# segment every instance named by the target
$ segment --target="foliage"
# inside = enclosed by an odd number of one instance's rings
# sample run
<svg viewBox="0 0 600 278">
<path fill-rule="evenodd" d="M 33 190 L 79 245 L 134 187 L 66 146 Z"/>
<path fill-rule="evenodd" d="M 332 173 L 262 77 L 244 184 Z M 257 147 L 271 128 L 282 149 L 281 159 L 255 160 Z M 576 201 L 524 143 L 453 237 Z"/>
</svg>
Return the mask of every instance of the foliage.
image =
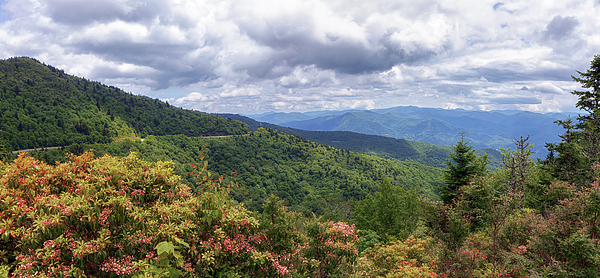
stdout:
<svg viewBox="0 0 600 278">
<path fill-rule="evenodd" d="M 570 92 L 578 97 L 577 107 L 586 113 L 578 117 L 576 124 L 570 119 L 564 121 L 555 121 L 566 130 L 564 135 L 561 136 L 561 142 L 557 144 L 547 144 L 550 154 L 546 162 L 555 177 L 563 180 L 576 183 L 580 185 L 587 184 L 592 181 L 591 167 L 600 161 L 600 55 L 596 55 L 591 62 L 590 69 L 584 72 L 577 71 L 579 77 L 571 76 L 574 81 L 581 84 L 582 88 L 590 89 L 586 91 L 576 91 Z"/>
<path fill-rule="evenodd" d="M 461 138 L 454 147 L 454 153 L 450 156 L 452 161 L 447 160 L 447 170 L 444 171 L 444 179 L 446 186 L 441 187 L 440 190 L 441 199 L 447 204 L 448 204 L 459 195 L 459 187 L 466 185 L 474 177 L 486 173 L 486 167 L 488 163 L 487 156 L 479 157 L 475 154 L 474 149 L 470 146 L 468 146 L 463 133 Z"/>
<path fill-rule="evenodd" d="M 590 180 L 590 173 L 586 166 L 586 161 L 583 155 L 582 148 L 579 138 L 581 133 L 575 129 L 575 126 L 571 118 L 564 121 L 555 121 L 565 129 L 565 133 L 560 136 L 562 142 L 556 143 L 547 143 L 546 146 L 549 150 L 549 154 L 547 158 L 544 162 L 548 170 L 554 178 L 573 183 L 582 184 Z"/>
<path fill-rule="evenodd" d="M 3 143 L 1 139 L 0 140 L 0 161 L 4 161 L 5 162 L 9 160 L 12 156 L 12 154 L 6 148 L 2 143 Z"/>
<path fill-rule="evenodd" d="M 385 245 L 376 245 L 374 248 L 366 250 L 363 254 L 364 256 L 358 259 L 356 269 L 356 277 L 385 277 L 389 278 L 400 277 L 445 277 L 442 275 L 438 274 L 438 262 L 437 255 L 434 253 L 435 249 L 430 239 L 425 240 L 417 238 L 410 237 L 404 241 L 398 241 Z"/>
<path fill-rule="evenodd" d="M 245 204 L 249 210 L 262 211 L 264 202 L 271 193 L 284 200 L 286 205 L 308 217 L 313 212 L 318 215 L 326 215 L 330 220 L 341 221 L 349 221 L 354 202 L 378 191 L 377 184 L 388 176 L 392 185 L 411 189 L 437 200 L 436 187 L 442 183 L 441 170 L 414 163 L 392 161 L 338 149 L 305 140 L 299 137 L 272 130 L 260 129 L 248 135 L 214 138 L 205 137 L 191 138 L 184 136 L 149 136 L 143 141 L 124 140 L 107 144 L 84 145 L 82 149 L 93 149 L 97 155 L 107 154 L 117 156 L 126 156 L 132 150 L 147 161 L 171 160 L 175 163 L 174 173 L 182 176 L 184 182 L 195 190 L 194 177 L 188 174 L 193 170 L 190 165 L 200 157 L 205 156 L 211 168 L 212 180 L 218 179 L 223 173 L 226 177 L 232 175 L 239 183 L 240 187 L 231 189 L 232 198 Z M 63 150 L 51 150 L 34 152 L 34 156 L 50 163 L 61 159 L 64 152 L 69 152 L 72 146 L 68 146 Z"/>
<path fill-rule="evenodd" d="M 9 267 L 11 277 L 103 276 L 174 277 L 283 277 L 315 275 L 322 277 L 349 272 L 352 259 L 358 251 L 353 247 L 357 237 L 354 228 L 342 223 L 325 223 L 311 222 L 304 227 L 308 233 L 304 234 L 289 221 L 294 219 L 277 199 L 269 199 L 267 214 L 258 219 L 280 219 L 272 223 L 258 220 L 249 212 L 229 198 L 223 186 L 219 186 L 208 180 L 200 179 L 201 192 L 193 196 L 188 187 L 179 183 L 179 177 L 172 174 L 172 163 L 160 162 L 153 163 L 145 162 L 133 154 L 123 158 L 104 156 L 94 160 L 92 153 L 86 152 L 81 156 L 70 155 L 68 161 L 55 166 L 21 155 L 13 162 L 1 167 L 0 188 L 0 268 L 3 272 Z M 198 174 L 203 177 L 204 171 L 202 167 Z M 286 233 L 293 235 L 285 237 L 278 236 Z"/>
<path fill-rule="evenodd" d="M 387 178 L 379 185 L 379 190 L 374 196 L 369 194 L 366 198 L 360 201 L 356 202 L 353 219 L 359 229 L 364 230 L 371 230 L 377 233 L 384 243 L 396 240 L 404 240 L 416 229 L 417 223 L 419 217 L 414 208 L 418 206 L 418 196 L 416 192 L 407 190 L 402 187 L 393 187 Z"/>
<path fill-rule="evenodd" d="M 352 264 L 357 256 L 358 252 L 354 245 L 358 242 L 358 238 L 354 225 L 350 225 L 340 222 L 335 223 L 331 221 L 324 223 L 313 220 L 307 223 L 306 228 L 306 235 L 308 239 L 304 248 L 305 258 L 311 258 L 309 262 L 311 273 L 316 277 L 322 278 L 327 277 L 347 277 L 353 272 Z"/>
<path fill-rule="evenodd" d="M 598 277 L 600 270 L 600 188 L 597 182 L 593 183 L 590 187 L 583 190 L 576 190 L 564 182 L 556 182 L 551 187 L 551 191 L 559 191 L 568 193 L 553 209 L 549 211 L 547 216 L 535 223 L 534 230 L 528 245 L 526 245 L 528 255 L 538 267 L 534 270 L 541 275 L 546 275 L 553 273 L 558 277 Z"/>
<path fill-rule="evenodd" d="M 461 194 L 451 205 L 425 200 L 421 206 L 424 221 L 431 235 L 440 241 L 442 249 L 439 258 L 440 273 L 447 273 L 452 277 L 597 277 L 600 270 L 600 188 L 596 181 L 581 189 L 566 182 L 556 181 L 546 187 L 541 194 L 535 192 L 536 196 L 542 195 L 544 206 L 535 206 L 536 209 L 528 208 L 529 204 L 523 196 L 536 188 L 524 185 L 523 190 L 516 190 L 511 185 L 512 176 L 508 168 L 504 172 L 472 179 L 469 185 L 461 187 Z M 499 177 L 503 182 L 496 181 Z M 525 179 L 525 184 L 531 183 Z"/>
</svg>

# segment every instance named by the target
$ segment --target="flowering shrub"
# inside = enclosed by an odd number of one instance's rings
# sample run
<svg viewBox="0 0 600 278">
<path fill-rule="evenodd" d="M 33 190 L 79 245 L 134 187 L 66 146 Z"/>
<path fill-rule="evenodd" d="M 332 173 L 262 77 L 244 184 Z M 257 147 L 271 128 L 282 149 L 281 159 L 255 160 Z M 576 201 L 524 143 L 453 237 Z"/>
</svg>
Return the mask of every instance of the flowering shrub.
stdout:
<svg viewBox="0 0 600 278">
<path fill-rule="evenodd" d="M 323 277 L 338 276 L 347 277 L 352 271 L 351 267 L 354 259 L 357 257 L 358 251 L 354 246 L 358 241 L 358 237 L 354 225 L 350 225 L 340 222 L 335 223 L 331 221 L 326 223 L 322 223 L 315 221 L 310 221 L 306 226 L 308 241 L 304 251 L 304 257 L 311 262 L 309 269 L 315 277 Z"/>
<path fill-rule="evenodd" d="M 538 266 L 534 273 L 544 276 L 551 274 L 573 277 L 598 277 L 600 272 L 600 187 L 597 182 L 593 182 L 588 188 L 582 188 L 575 190 L 567 184 L 562 182 L 555 182 L 549 190 L 549 194 L 559 188 L 566 192 L 563 197 L 553 209 L 548 212 L 546 217 L 536 222 L 531 239 L 525 250 L 525 254 Z"/>
<path fill-rule="evenodd" d="M 358 258 L 355 277 L 430 277 L 446 277 L 442 274 L 439 274 L 438 261 L 437 257 L 432 251 L 436 248 L 432 248 L 430 240 L 421 239 L 410 236 L 407 240 L 394 242 L 387 245 L 377 245 L 373 248 L 365 250 L 364 257 Z"/>
<path fill-rule="evenodd" d="M 94 160 L 91 151 L 79 156 L 70 156 L 67 162 L 51 166 L 21 154 L 13 163 L 0 166 L 0 275 L 7 271 L 10 277 L 130 276 L 149 277 L 290 277 L 294 274 L 305 275 L 311 271 L 310 262 L 317 261 L 322 269 L 331 264 L 333 269 L 342 269 L 344 263 L 356 253 L 352 239 L 356 237 L 353 229 L 342 224 L 315 224 L 322 229 L 307 238 L 295 231 L 296 244 L 287 245 L 277 237 L 268 238 L 269 225 L 262 225 L 247 210 L 231 201 L 224 187 L 214 186 L 192 197 L 189 188 L 179 183 L 179 177 L 172 174 L 172 164 L 168 162 L 149 163 L 141 160 L 132 154 L 124 158 L 102 157 Z M 315 246 L 324 246 L 323 253 L 309 252 Z M 281 250 L 273 250 L 271 246 L 283 246 Z"/>
</svg>

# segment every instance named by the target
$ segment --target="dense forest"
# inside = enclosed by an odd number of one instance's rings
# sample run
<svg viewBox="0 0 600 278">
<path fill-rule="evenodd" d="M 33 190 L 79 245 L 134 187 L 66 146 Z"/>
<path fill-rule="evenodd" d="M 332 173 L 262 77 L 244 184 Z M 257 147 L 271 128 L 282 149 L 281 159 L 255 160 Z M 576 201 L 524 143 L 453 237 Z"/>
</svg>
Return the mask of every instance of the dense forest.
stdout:
<svg viewBox="0 0 600 278">
<path fill-rule="evenodd" d="M 515 139 L 513 148 L 502 150 L 501 168 L 490 172 L 488 155 L 478 155 L 465 135 L 453 146 L 443 169 L 360 154 L 310 141 L 304 138 L 272 129 L 258 128 L 247 134 L 248 126 L 232 120 L 218 120 L 241 127 L 239 135 L 224 137 L 201 137 L 184 134 L 157 135 L 145 134 L 143 142 L 138 136 L 144 131 L 123 120 L 121 127 L 134 135 L 112 134 L 108 141 L 74 141 L 63 148 L 23 153 L 13 160 L 4 148 L 0 166 L 0 277 L 114 277 L 118 276 L 135 277 L 600 277 L 600 54 L 592 60 L 590 69 L 572 78 L 586 90 L 571 92 L 579 98 L 577 106 L 583 113 L 576 119 L 556 122 L 565 129 L 560 142 L 547 145 L 549 156 L 543 160 L 533 160 L 531 143 L 526 135 Z"/>
<path fill-rule="evenodd" d="M 356 153 L 323 145 L 292 135 L 269 129 L 259 129 L 249 134 L 241 136 L 221 137 L 204 137 L 192 138 L 181 135 L 169 136 L 148 136 L 143 140 L 122 140 L 108 144 L 70 145 L 63 150 L 59 149 L 31 152 L 33 156 L 48 163 L 65 160 L 65 153 L 81 154 L 85 149 L 92 149 L 97 158 L 105 154 L 122 157 L 134 152 L 147 161 L 173 161 L 175 165 L 175 173 L 183 177 L 185 183 L 196 191 L 194 180 L 189 174 L 192 170 L 192 163 L 196 162 L 204 155 L 214 180 L 222 176 L 239 181 L 239 187 L 232 188 L 232 196 L 251 210 L 262 210 L 262 205 L 269 194 L 273 194 L 285 200 L 285 204 L 307 215 L 314 213 L 321 215 L 325 213 L 332 219 L 349 220 L 352 203 L 363 198 L 368 194 L 377 191 L 377 184 L 385 177 L 389 177 L 394 185 L 413 189 L 431 198 L 437 198 L 437 187 L 443 183 L 441 176 L 443 170 L 414 163 L 399 162 Z"/>
<path fill-rule="evenodd" d="M 112 142 L 111 138 L 122 136 L 170 135 L 181 134 L 188 136 L 243 134 L 249 130 L 245 124 L 209 114 L 174 107 L 159 100 L 127 93 L 115 87 L 105 86 L 97 82 L 69 75 L 63 71 L 30 58 L 15 58 L 0 61 L 0 137 L 8 149 L 17 150 L 39 147 L 64 146 L 76 143 Z"/>
</svg>

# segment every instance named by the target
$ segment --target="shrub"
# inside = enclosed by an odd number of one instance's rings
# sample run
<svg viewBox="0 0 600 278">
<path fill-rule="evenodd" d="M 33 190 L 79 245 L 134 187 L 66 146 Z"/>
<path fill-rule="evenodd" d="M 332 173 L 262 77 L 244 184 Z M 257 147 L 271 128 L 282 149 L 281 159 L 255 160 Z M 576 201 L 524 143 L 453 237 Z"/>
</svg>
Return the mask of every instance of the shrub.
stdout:
<svg viewBox="0 0 600 278">
<path fill-rule="evenodd" d="M 349 263 L 357 252 L 354 246 L 356 234 L 353 228 L 342 223 L 314 223 L 307 226 L 308 236 L 301 234 L 295 226 L 286 222 L 294 218 L 277 199 L 270 200 L 266 211 L 280 219 L 274 223 L 255 219 L 250 212 L 234 202 L 227 193 L 229 188 L 221 185 L 222 179 L 211 181 L 206 179 L 204 166 L 198 174 L 203 191 L 193 196 L 188 187 L 180 183 L 180 178 L 172 174 L 172 162 L 149 163 L 139 159 L 134 153 L 122 159 L 106 156 L 94 160 L 91 151 L 78 156 L 70 155 L 67 162 L 51 166 L 21 154 L 13 163 L 0 165 L 0 276 L 23 277 L 67 277 L 71 276 L 106 277 L 123 276 L 152 277 L 286 277 L 311 275 L 319 270 L 327 275 L 349 271 Z"/>
<path fill-rule="evenodd" d="M 394 242 L 387 245 L 376 245 L 374 248 L 368 249 L 364 252 L 365 256 L 358 259 L 356 277 L 387 277 L 391 278 L 396 277 L 444 277 L 438 273 L 438 258 L 433 252 L 433 248 L 430 240 L 419 239 L 411 236 L 407 240 Z"/>
</svg>

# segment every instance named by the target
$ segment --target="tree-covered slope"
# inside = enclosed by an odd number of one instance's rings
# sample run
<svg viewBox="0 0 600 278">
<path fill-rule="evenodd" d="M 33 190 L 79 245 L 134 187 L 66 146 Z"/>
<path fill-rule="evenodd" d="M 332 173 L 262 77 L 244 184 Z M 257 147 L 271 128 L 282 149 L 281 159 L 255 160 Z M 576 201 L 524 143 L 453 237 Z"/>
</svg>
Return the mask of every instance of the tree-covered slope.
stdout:
<svg viewBox="0 0 600 278">
<path fill-rule="evenodd" d="M 174 107 L 159 100 L 127 93 L 117 88 L 67 74 L 63 71 L 43 64 L 36 60 L 28 58 L 13 58 L 0 61 L 0 137 L 11 150 L 39 147 L 68 145 L 74 143 L 108 142 L 115 137 L 135 132 L 138 136 L 183 134 L 189 136 L 223 135 L 230 134 L 244 134 L 249 130 L 245 124 L 204 113 Z"/>
<path fill-rule="evenodd" d="M 394 159 L 402 161 L 420 163 L 429 166 L 441 168 L 445 168 L 447 159 L 453 151 L 451 146 L 440 146 L 428 143 L 395 138 L 348 131 L 310 131 L 285 127 L 263 122 L 259 122 L 253 119 L 243 116 L 235 114 L 216 114 L 221 116 L 244 122 L 249 125 L 252 130 L 262 127 L 275 129 L 286 133 L 293 134 L 311 141 L 355 152 L 377 156 L 388 159 Z M 490 170 L 495 170 L 501 167 L 500 163 L 501 153 L 493 149 L 477 149 L 477 154 L 481 156 L 487 153 L 490 161 Z"/>
<path fill-rule="evenodd" d="M 270 129 L 260 129 L 248 135 L 213 138 L 209 137 L 163 136 L 149 136 L 143 141 L 124 140 L 106 144 L 84 145 L 81 150 L 72 149 L 39 151 L 34 153 L 36 157 L 51 162 L 62 159 L 64 153 L 93 148 L 96 156 L 107 154 L 118 156 L 126 156 L 132 151 L 147 161 L 171 160 L 176 163 L 175 172 L 183 177 L 188 185 L 194 187 L 194 179 L 190 175 L 193 161 L 198 162 L 202 152 L 206 157 L 210 168 L 216 180 L 222 173 L 226 177 L 231 176 L 239 181 L 239 188 L 233 188 L 232 194 L 236 200 L 245 203 L 251 210 L 259 210 L 265 198 L 270 194 L 274 194 L 285 200 L 286 204 L 299 211 L 306 213 L 333 213 L 348 218 L 350 213 L 352 201 L 361 199 L 377 190 L 377 186 L 385 176 L 390 178 L 393 185 L 414 189 L 432 198 L 437 198 L 437 188 L 442 182 L 442 169 L 414 163 L 396 161 L 352 152 L 312 142 L 302 138 Z"/>
</svg>

